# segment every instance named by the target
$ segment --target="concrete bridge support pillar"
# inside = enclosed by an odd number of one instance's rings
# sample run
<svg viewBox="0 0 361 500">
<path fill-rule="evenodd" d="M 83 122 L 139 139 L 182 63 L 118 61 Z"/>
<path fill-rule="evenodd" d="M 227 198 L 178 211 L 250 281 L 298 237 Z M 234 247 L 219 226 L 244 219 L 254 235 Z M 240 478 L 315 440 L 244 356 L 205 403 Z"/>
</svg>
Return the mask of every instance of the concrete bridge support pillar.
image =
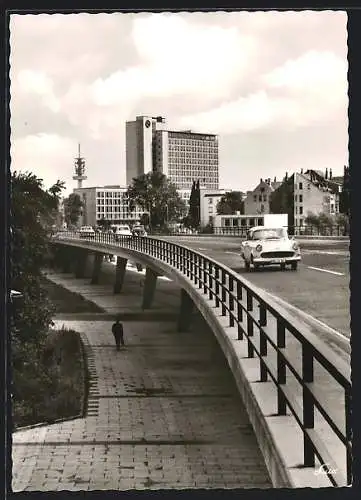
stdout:
<svg viewBox="0 0 361 500">
<path fill-rule="evenodd" d="M 62 250 L 62 271 L 65 273 L 69 273 L 71 272 L 72 254 L 71 250 L 68 248 L 64 247 Z"/>
<path fill-rule="evenodd" d="M 60 250 L 59 245 L 52 245 L 51 251 L 50 264 L 51 268 L 55 270 L 59 265 L 59 260 Z"/>
<path fill-rule="evenodd" d="M 125 274 L 126 270 L 127 259 L 118 256 L 117 258 L 116 269 L 115 277 L 114 290 L 114 294 L 119 294 L 121 291 L 124 281 Z"/>
<path fill-rule="evenodd" d="M 147 266 L 146 271 L 143 293 L 143 297 L 142 308 L 144 310 L 150 308 L 153 302 L 154 295 L 158 274 L 154 270 Z"/>
<path fill-rule="evenodd" d="M 102 253 L 96 252 L 94 256 L 93 270 L 92 273 L 91 284 L 98 284 L 99 282 L 100 273 L 104 255 Z"/>
<path fill-rule="evenodd" d="M 79 248 L 76 253 L 76 258 L 75 277 L 78 278 L 84 278 L 87 260 L 88 254 L 88 250 L 86 250 Z"/>
<path fill-rule="evenodd" d="M 53 252 L 52 267 L 57 270 L 61 270 L 63 266 L 64 257 L 65 251 L 65 247 L 61 245 L 56 245 L 53 250 Z"/>
<path fill-rule="evenodd" d="M 183 289 L 181 289 L 180 311 L 179 315 L 178 324 L 178 332 L 185 331 L 183 332 L 189 331 L 190 326 L 192 318 L 192 314 L 194 307 L 193 301 L 187 292 Z"/>
<path fill-rule="evenodd" d="M 71 271 L 71 264 L 72 260 L 71 255 L 71 251 L 70 253 L 68 249 L 65 253 L 63 265 L 63 272 L 66 273 L 70 273 Z"/>
</svg>

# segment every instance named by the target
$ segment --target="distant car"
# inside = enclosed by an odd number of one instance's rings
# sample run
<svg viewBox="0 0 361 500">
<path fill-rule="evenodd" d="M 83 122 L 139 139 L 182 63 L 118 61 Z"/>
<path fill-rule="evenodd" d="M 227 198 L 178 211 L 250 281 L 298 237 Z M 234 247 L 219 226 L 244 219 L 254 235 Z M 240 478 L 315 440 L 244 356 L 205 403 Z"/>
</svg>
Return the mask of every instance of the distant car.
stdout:
<svg viewBox="0 0 361 500">
<path fill-rule="evenodd" d="M 132 236 L 132 232 L 129 226 L 130 225 L 117 225 L 112 227 L 115 239 L 115 240 L 119 241 L 122 236 L 124 237 L 125 236 L 131 237 Z"/>
<path fill-rule="evenodd" d="M 92 238 L 95 236 L 95 232 L 92 226 L 82 226 L 80 229 L 79 234 L 81 238 Z"/>
<path fill-rule="evenodd" d="M 287 229 L 283 227 L 275 227 L 257 226 L 250 229 L 247 234 L 247 239 L 241 245 L 241 255 L 244 260 L 246 269 L 249 271 L 252 265 L 256 269 L 262 266 L 279 264 L 284 271 L 286 265 L 290 265 L 292 270 L 297 270 L 298 263 L 301 259 L 300 248 L 298 242 L 293 239 L 289 238 Z"/>
<path fill-rule="evenodd" d="M 143 225 L 134 225 L 132 229 L 132 234 L 135 236 L 143 236 L 143 237 L 147 236 L 147 233 Z"/>
</svg>

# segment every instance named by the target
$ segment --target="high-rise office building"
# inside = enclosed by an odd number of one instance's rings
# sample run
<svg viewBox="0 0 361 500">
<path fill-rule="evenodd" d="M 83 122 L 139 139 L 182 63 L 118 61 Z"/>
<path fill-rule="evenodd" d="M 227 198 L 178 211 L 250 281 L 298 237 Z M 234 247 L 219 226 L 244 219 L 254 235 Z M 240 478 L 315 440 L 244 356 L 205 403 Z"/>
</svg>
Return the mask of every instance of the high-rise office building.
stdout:
<svg viewBox="0 0 361 500">
<path fill-rule="evenodd" d="M 183 131 L 173 131 L 167 130 L 162 126 L 166 121 L 160 117 L 155 118 L 139 116 L 135 122 L 126 122 L 126 134 L 127 184 L 131 183 L 132 178 L 151 171 L 158 171 L 164 173 L 170 181 L 174 183 L 180 191 L 190 191 L 194 180 L 199 180 L 203 187 L 213 190 L 219 188 L 219 173 L 218 136 L 213 134 L 195 133 L 189 130 Z"/>
<path fill-rule="evenodd" d="M 127 185 L 131 184 L 133 178 L 146 173 L 153 171 L 153 166 L 154 162 L 153 153 L 154 136 L 157 129 L 161 128 L 163 123 L 165 123 L 165 119 L 161 117 L 137 116 L 135 121 L 126 122 L 126 181 Z"/>
</svg>

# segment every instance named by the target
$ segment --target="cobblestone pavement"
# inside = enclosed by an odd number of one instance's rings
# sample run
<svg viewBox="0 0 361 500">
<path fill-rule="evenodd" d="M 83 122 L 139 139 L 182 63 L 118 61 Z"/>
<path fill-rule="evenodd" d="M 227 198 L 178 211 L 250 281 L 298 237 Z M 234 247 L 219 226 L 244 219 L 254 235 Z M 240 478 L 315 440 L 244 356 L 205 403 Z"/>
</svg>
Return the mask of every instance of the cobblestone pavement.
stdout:
<svg viewBox="0 0 361 500">
<path fill-rule="evenodd" d="M 90 387 L 86 414 L 84 418 L 18 431 L 13 434 L 13 491 L 108 490 L 188 488 L 272 488 L 263 459 L 245 409 L 241 403 L 232 375 L 214 337 L 200 318 L 196 317 L 190 332 L 177 332 L 174 321 L 124 321 L 126 345 L 120 352 L 116 352 L 111 331 L 111 320 L 103 321 L 99 314 L 87 315 L 87 320 L 56 320 L 57 327 L 63 325 L 81 332 L 86 349 L 90 379 Z M 103 291 L 104 285 L 94 285 L 92 300 L 98 304 L 105 301 L 101 292 L 97 299 L 96 290 Z M 88 286 L 88 280 L 77 280 L 78 292 L 82 282 L 85 291 Z M 111 307 L 115 298 L 108 289 Z"/>
</svg>

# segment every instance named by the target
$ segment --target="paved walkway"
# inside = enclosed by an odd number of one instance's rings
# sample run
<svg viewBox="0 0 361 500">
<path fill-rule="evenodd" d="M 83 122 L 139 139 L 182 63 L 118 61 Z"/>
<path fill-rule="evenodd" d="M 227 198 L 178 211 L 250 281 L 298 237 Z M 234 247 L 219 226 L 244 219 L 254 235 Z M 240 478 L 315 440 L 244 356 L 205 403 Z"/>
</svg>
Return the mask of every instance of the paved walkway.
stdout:
<svg viewBox="0 0 361 500">
<path fill-rule="evenodd" d="M 230 371 L 214 337 L 201 319 L 197 316 L 191 331 L 178 333 L 174 321 L 160 320 L 159 313 L 165 310 L 164 298 L 167 293 L 158 293 L 153 310 L 158 310 L 158 317 L 150 317 L 145 321 L 123 321 L 127 346 L 119 353 L 115 349 L 108 315 L 87 314 L 86 320 L 74 316 L 74 320 L 60 318 L 56 320 L 57 327 L 63 325 L 80 331 L 86 347 L 91 378 L 86 417 L 64 422 L 20 431 L 13 433 L 13 491 L 165 489 L 172 488 L 272 488 L 254 433 L 244 407 L 241 403 Z M 140 276 L 129 272 L 126 276 L 124 292 L 121 296 L 113 296 L 109 285 L 89 285 L 89 279 L 76 280 L 70 275 L 53 275 L 54 282 L 64 282 L 69 289 L 79 291 L 109 312 L 114 313 L 121 303 L 124 311 L 138 311 L 141 295 L 129 292 L 141 289 Z M 168 311 L 175 312 L 174 294 L 170 300 Z M 174 287 L 173 283 L 160 280 L 159 287 Z"/>
</svg>

